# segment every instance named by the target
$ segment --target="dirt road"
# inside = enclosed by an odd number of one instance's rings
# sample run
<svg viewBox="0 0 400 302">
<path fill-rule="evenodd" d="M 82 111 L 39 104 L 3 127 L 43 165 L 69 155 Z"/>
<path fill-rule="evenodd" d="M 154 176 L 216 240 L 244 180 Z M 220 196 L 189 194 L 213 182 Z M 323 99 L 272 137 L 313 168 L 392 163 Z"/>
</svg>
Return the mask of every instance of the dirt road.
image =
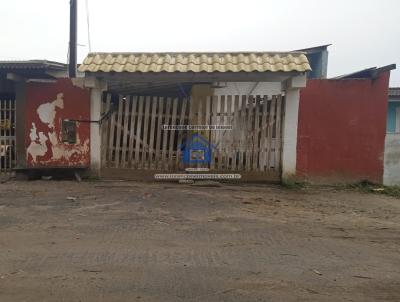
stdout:
<svg viewBox="0 0 400 302">
<path fill-rule="evenodd" d="M 31 182 L 11 182 L 0 185 L 0 301 L 183 301 L 400 301 L 400 199 L 378 195 L 319 188 L 303 190 L 290 190 L 275 186 L 224 186 L 217 188 L 208 188 L 174 184 L 150 184 L 130 182 L 76 182 L 35 181 Z"/>
</svg>

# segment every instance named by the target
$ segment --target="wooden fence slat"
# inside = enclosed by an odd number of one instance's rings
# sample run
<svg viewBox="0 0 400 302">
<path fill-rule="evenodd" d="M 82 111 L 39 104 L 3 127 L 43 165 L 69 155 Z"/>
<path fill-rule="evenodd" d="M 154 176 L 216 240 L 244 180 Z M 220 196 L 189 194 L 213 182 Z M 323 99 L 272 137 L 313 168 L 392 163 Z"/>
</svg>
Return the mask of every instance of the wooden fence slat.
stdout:
<svg viewBox="0 0 400 302">
<path fill-rule="evenodd" d="M 198 105 L 197 116 L 197 125 L 202 125 L 202 111 L 203 99 L 200 98 L 196 100 Z M 201 130 L 197 130 L 200 132 L 201 132 Z"/>
<path fill-rule="evenodd" d="M 247 161 L 248 148 L 251 141 L 248 135 L 249 131 L 248 120 L 249 122 L 249 96 L 246 96 L 246 98 L 244 110 L 244 125 L 243 123 L 244 129 L 243 148 L 244 152 L 243 153 L 243 160 L 244 162 L 243 167 L 243 171 L 247 170 L 246 169 Z"/>
<path fill-rule="evenodd" d="M 121 167 L 124 168 L 126 167 L 126 155 L 127 149 L 128 131 L 128 127 L 129 113 L 130 107 L 129 109 L 130 101 L 129 103 L 128 98 L 127 96 L 124 102 L 123 100 L 124 110 L 124 120 L 122 136 L 122 146 L 121 163 Z"/>
<path fill-rule="evenodd" d="M 4 146 L 5 144 L 5 143 L 2 137 L 3 135 L 2 131 L 4 130 L 0 129 L 0 146 Z M 1 179 L 4 173 L 3 168 L 3 167 L 0 163 L 0 179 Z M 2 111 L 2 102 L 0 99 L 0 114 Z M 0 121 L 2 120 L 1 118 Z"/>
<path fill-rule="evenodd" d="M 6 121 L 7 121 L 7 100 L 5 100 L 1 103 L 3 103 L 2 110 L 3 116 L 3 120 Z M 7 148 L 8 143 L 6 138 L 7 134 L 7 129 L 3 129 L 2 134 L 4 138 L 3 139 L 2 145 L 6 148 Z M 5 154 L 4 164 L 3 167 L 3 171 L 2 171 L 4 176 L 8 176 L 6 175 L 7 171 L 7 167 L 6 158 L 7 154 Z M 6 149 L 3 151 L 6 153 L 7 153 Z"/>
<path fill-rule="evenodd" d="M 6 148 L 6 156 L 4 162 L 4 171 L 7 176 L 8 169 L 8 165 L 7 163 L 8 159 L 7 158 L 8 152 Z M 8 117 L 7 106 L 8 100 L 5 100 L 4 103 L 4 112 L 5 118 L 7 121 Z M 7 139 L 9 130 L 5 129 L 4 133 L 6 137 L 4 140 L 4 145 L 7 146 L 9 145 L 8 138 Z"/>
<path fill-rule="evenodd" d="M 224 137 L 224 170 L 230 170 L 231 164 L 231 154 L 232 134 L 231 130 L 225 130 L 223 131 Z M 225 113 L 224 126 L 232 125 L 232 97 L 233 96 L 229 95 L 226 97 L 225 108 Z"/>
<path fill-rule="evenodd" d="M 145 109 L 143 125 L 143 129 L 142 150 L 142 155 L 140 163 L 140 168 L 144 169 L 147 168 L 147 157 L 149 149 L 148 143 L 149 121 L 150 107 L 151 97 L 148 96 L 144 98 L 145 105 Z"/>
<path fill-rule="evenodd" d="M 221 152 L 221 164 L 219 168 L 219 170 L 224 170 L 226 167 L 227 154 L 226 153 L 226 143 L 227 139 L 226 135 L 226 131 L 222 130 L 218 131 L 220 137 L 219 144 Z M 227 122 L 227 104 L 228 100 L 227 97 L 229 97 L 225 95 L 221 97 L 223 101 L 221 104 L 220 121 L 220 125 L 221 125 L 225 126 Z"/>
<path fill-rule="evenodd" d="M 254 120 L 253 141 L 253 150 L 252 154 L 253 160 L 252 170 L 254 171 L 258 171 L 259 170 L 258 166 L 259 154 L 260 150 L 259 145 L 259 135 L 260 129 L 259 125 L 260 105 L 260 97 L 261 96 L 257 95 L 255 101 L 255 113 Z"/>
<path fill-rule="evenodd" d="M 239 96 L 235 95 L 233 99 L 232 114 L 233 115 L 232 122 L 232 128 L 231 132 L 232 140 L 232 161 L 231 170 L 234 170 L 233 171 L 237 169 L 237 157 L 239 149 L 238 139 L 240 127 L 239 124 Z"/>
<path fill-rule="evenodd" d="M 187 131 L 185 130 L 181 130 L 179 131 L 178 132 L 177 152 L 176 155 L 176 166 L 178 170 L 181 165 L 181 163 L 182 155 L 181 148 L 183 136 L 187 134 Z M 182 99 L 181 111 L 180 114 L 179 125 L 185 125 L 186 111 L 188 100 L 186 99 Z"/>
<path fill-rule="evenodd" d="M 137 108 L 137 97 L 135 96 L 131 96 L 129 100 L 130 106 L 130 110 L 129 117 L 130 115 L 129 132 L 129 136 L 127 144 L 127 165 L 129 168 L 133 168 L 133 160 L 135 149 L 135 138 L 136 126 L 137 112 L 136 114 Z"/>
<path fill-rule="evenodd" d="M 3 136 L 3 139 L 1 143 L 4 149 L 4 162 L 3 166 L 2 171 L 3 176 L 6 177 L 8 173 L 8 166 L 7 162 L 8 154 L 8 145 L 9 145 L 7 137 L 8 137 L 8 132 L 9 132 L 7 128 L 3 128 L 1 132 L 1 136 Z M 2 113 L 3 119 L 3 123 L 7 123 L 8 119 L 7 106 L 7 100 L 4 100 L 0 103 L 2 103 L 2 107 L 0 109 Z"/>
<path fill-rule="evenodd" d="M 210 137 L 209 142 L 217 148 L 213 150 L 210 165 L 210 170 L 214 170 L 216 167 L 216 156 L 218 152 L 217 139 L 217 131 L 210 131 L 209 136 L 210 134 Z M 218 96 L 211 96 L 210 99 L 211 102 L 210 107 L 211 110 L 210 115 L 210 120 L 212 125 L 216 125 L 217 123 L 217 114 Z"/>
<path fill-rule="evenodd" d="M 4 124 L 6 120 L 6 115 L 4 105 L 5 103 L 6 102 L 0 99 L 0 122 L 1 120 Z M 5 134 L 6 130 L 1 127 L 0 128 L 0 146 L 3 146 L 4 149 L 6 145 L 5 139 L 2 138 L 6 135 Z M 6 170 L 5 167 L 5 163 L 2 167 L 0 164 L 0 177 L 4 177 L 6 176 L 5 174 Z"/>
<path fill-rule="evenodd" d="M 10 146 L 7 153 L 7 160 L 8 158 L 7 169 L 8 173 L 11 173 L 12 161 L 11 151 L 12 149 L 11 133 L 12 125 L 11 128 L 6 132 L 8 132 L 7 145 L 9 145 Z M 12 105 L 12 101 L 10 100 L 8 100 L 8 118 L 12 123 L 12 109 L 11 111 Z"/>
<path fill-rule="evenodd" d="M 140 155 L 141 133 L 142 127 L 144 98 L 143 96 L 139 96 L 139 103 L 137 117 L 137 123 L 135 137 L 136 144 L 135 145 L 135 155 L 134 162 L 135 168 L 139 168 L 140 164 Z"/>
<path fill-rule="evenodd" d="M 211 96 L 207 96 L 205 102 L 205 125 L 209 125 L 209 127 L 212 123 L 211 118 Z M 211 148 L 211 132 L 214 132 L 211 130 L 205 132 L 205 139 L 208 141 L 209 145 L 210 152 L 212 155 L 213 151 Z M 208 163 L 208 168 L 210 168 L 210 163 Z M 212 161 L 212 158 L 210 158 L 210 161 Z"/>
<path fill-rule="evenodd" d="M 260 155 L 259 153 L 260 161 L 260 169 L 261 171 L 265 171 L 266 161 L 266 154 L 267 130 L 267 124 L 268 104 L 268 97 L 264 94 L 263 101 L 262 109 L 261 124 L 261 129 L 260 150 Z"/>
<path fill-rule="evenodd" d="M 278 94 L 277 100 L 277 104 L 276 119 L 275 123 L 276 125 L 275 146 L 275 169 L 278 173 L 281 169 L 281 141 L 281 121 L 282 101 L 282 96 Z"/>
<path fill-rule="evenodd" d="M 3 108 L 4 101 L 1 98 L 0 101 L 0 122 L 5 123 L 6 118 L 5 117 L 5 112 Z M 3 141 L 3 136 L 5 136 L 5 128 L 4 130 L 1 126 L 0 129 L 0 146 L 5 146 L 6 144 L 4 140 Z M 0 165 L 0 180 L 4 175 L 4 167 Z"/>
<path fill-rule="evenodd" d="M 214 154 L 214 162 L 212 166 L 213 169 L 218 170 L 219 168 L 220 163 L 219 159 L 221 150 L 220 151 L 221 145 L 219 142 L 219 131 L 213 131 L 212 136 L 213 134 L 213 143 L 215 147 Z M 215 125 L 219 125 L 220 123 L 220 118 L 219 113 L 221 106 L 221 96 L 218 95 L 214 97 L 213 102 L 213 110 L 212 114 L 213 118 L 213 124 Z"/>
<path fill-rule="evenodd" d="M 110 127 L 109 125 L 110 121 L 110 117 L 107 118 L 102 120 L 101 127 L 102 138 L 101 147 L 101 163 L 102 167 L 105 167 L 107 163 L 108 139 L 109 139 Z M 111 100 L 111 94 L 106 94 L 106 101 L 104 105 L 103 115 L 108 114 L 109 110 L 110 110 Z"/>
<path fill-rule="evenodd" d="M 275 96 L 272 96 L 272 98 L 269 112 L 268 117 L 267 140 L 267 147 L 268 145 L 267 154 L 267 164 L 268 170 L 271 170 L 272 147 L 272 138 L 275 114 L 276 98 Z"/>
<path fill-rule="evenodd" d="M 228 120 L 227 112 L 228 100 L 228 95 L 225 95 L 221 97 L 223 101 L 221 104 L 221 110 L 220 117 L 221 115 L 220 125 L 224 126 L 227 124 Z M 222 161 L 223 167 L 225 166 L 226 152 L 226 140 L 227 138 L 226 133 L 224 130 L 220 130 L 219 132 L 220 134 L 220 138 L 222 146 Z"/>
<path fill-rule="evenodd" d="M 16 131 L 15 127 L 16 123 L 16 104 L 15 100 L 9 99 L 0 99 L 0 147 L 1 153 L 0 160 L 1 158 L 0 169 L 0 180 L 4 178 L 8 178 L 14 174 L 13 169 L 16 163 L 16 152 L 15 148 L 16 146 L 15 139 Z"/>
<path fill-rule="evenodd" d="M 157 107 L 157 98 L 155 97 L 154 96 L 151 100 L 151 109 L 152 107 L 151 114 L 151 118 L 150 133 L 149 152 L 149 158 L 148 162 L 149 166 L 149 170 L 153 168 L 154 158 L 154 141 L 156 133 L 155 132 L 156 111 Z"/>
<path fill-rule="evenodd" d="M 195 104 L 196 100 L 193 98 L 189 98 L 188 103 L 188 125 L 191 125 L 196 124 L 196 119 L 195 121 L 196 114 L 195 109 Z M 187 130 L 185 134 L 186 134 L 186 142 L 191 139 L 191 138 L 194 133 L 194 131 L 192 130 Z M 187 167 L 186 163 L 183 163 L 183 168 L 185 168 Z"/>
<path fill-rule="evenodd" d="M 12 149 L 13 157 L 13 166 L 12 168 L 16 167 L 17 154 L 16 151 L 16 108 L 17 104 L 15 99 L 14 101 L 13 104 L 13 110 L 12 115 L 13 113 L 13 117 L 12 126 L 13 124 L 12 133 L 11 131 L 13 138 L 13 151 Z M 15 172 L 12 173 L 15 174 Z"/>
<path fill-rule="evenodd" d="M 114 109 L 113 111 L 110 119 L 110 132 L 108 144 L 107 161 L 107 167 L 111 167 L 114 166 L 114 158 L 115 153 L 114 146 L 114 140 L 116 128 L 115 124 L 116 122 L 117 113 Z M 114 106 L 115 106 L 115 104 L 111 105 Z"/>
<path fill-rule="evenodd" d="M 175 146 L 175 130 L 170 130 L 169 133 L 169 143 L 168 162 L 168 169 L 172 169 L 173 167 L 173 157 Z M 172 100 L 173 105 L 171 106 L 173 107 L 171 121 L 171 125 L 176 125 L 178 100 L 177 98 L 176 98 Z"/>
<path fill-rule="evenodd" d="M 228 125 L 232 127 L 232 129 L 231 130 L 227 130 L 228 136 L 228 165 L 227 169 L 232 170 L 233 170 L 234 162 L 236 159 L 236 149 L 234 145 L 235 143 L 234 131 L 235 113 L 235 99 L 233 95 L 228 96 L 229 103 L 228 110 Z"/>
<path fill-rule="evenodd" d="M 246 130 L 247 125 L 246 121 L 247 101 L 247 97 L 244 95 L 241 96 L 240 117 L 240 139 L 239 166 L 239 170 L 244 170 L 245 168 L 245 150 L 247 141 Z"/>
<path fill-rule="evenodd" d="M 1 122 L 5 123 L 6 119 L 6 114 L 4 106 L 6 102 L 0 99 L 0 122 Z M 2 138 L 5 136 L 6 130 L 1 127 L 0 128 L 0 146 L 3 146 L 1 147 L 6 148 L 6 144 L 5 139 Z M 0 177 L 4 177 L 5 176 L 6 168 L 5 170 L 6 165 L 1 166 L 1 163 L 0 166 Z"/>
<path fill-rule="evenodd" d="M 122 95 L 119 96 L 118 109 L 117 121 L 116 123 L 117 127 L 117 131 L 115 149 L 115 163 L 116 167 L 120 167 L 120 158 L 121 140 L 121 136 L 123 124 L 123 108 L 124 104 L 123 97 Z"/>
<path fill-rule="evenodd" d="M 138 100 L 136 96 L 133 96 L 130 100 L 131 104 L 130 121 L 129 142 L 128 151 L 129 167 L 133 168 L 135 145 L 136 126 L 137 112 L 137 106 Z"/>
<path fill-rule="evenodd" d="M 15 147 L 15 127 L 14 129 L 15 121 L 15 116 L 16 110 L 15 112 L 16 101 L 14 100 L 10 100 L 10 111 L 11 109 L 10 116 L 11 123 L 10 134 L 10 145 L 12 146 L 10 150 L 10 165 L 9 170 L 10 168 L 10 174 L 12 174 L 14 173 L 12 169 L 15 167 L 15 154 L 16 156 Z"/>
<path fill-rule="evenodd" d="M 218 151 L 216 131 L 211 131 L 210 134 L 210 143 L 216 147 L 213 151 L 211 160 L 210 165 L 210 170 L 216 169 L 215 168 L 216 156 Z M 216 114 L 217 110 L 218 96 L 211 96 L 211 100 L 210 109 L 211 107 L 210 114 L 210 118 L 212 126 L 217 124 L 217 119 Z"/>
<path fill-rule="evenodd" d="M 204 108 L 205 114 L 205 119 L 204 124 L 206 125 L 210 125 L 212 124 L 211 117 L 211 97 L 209 96 L 207 96 L 205 102 L 205 110 Z M 209 142 L 210 140 L 210 135 L 211 131 L 207 131 L 205 137 Z"/>
<path fill-rule="evenodd" d="M 166 163 L 167 157 L 167 151 L 168 135 L 169 131 L 167 130 L 163 130 L 162 133 L 163 133 L 162 156 L 162 169 L 165 169 L 167 166 L 167 161 Z M 167 98 L 166 103 L 166 112 L 164 121 L 164 125 L 170 125 L 171 105 L 171 98 Z"/>
<path fill-rule="evenodd" d="M 225 155 L 224 157 L 225 148 L 223 131 L 219 130 L 217 131 L 218 137 L 218 151 L 219 149 L 218 158 L 218 170 L 223 170 L 224 166 L 224 161 Z M 223 95 L 221 96 L 220 97 L 220 106 L 218 112 L 219 118 L 218 125 L 224 125 L 225 123 L 225 115 L 226 97 L 227 96 Z"/>
<path fill-rule="evenodd" d="M 248 107 L 247 114 L 247 121 L 246 134 L 247 138 L 246 149 L 246 165 L 245 170 L 250 172 L 251 168 L 251 160 L 252 150 L 254 145 L 253 134 L 253 118 L 254 114 L 253 111 L 254 107 L 254 103 L 253 96 L 249 94 L 248 98 L 247 107 Z"/>
<path fill-rule="evenodd" d="M 161 128 L 163 123 L 162 118 L 163 120 L 164 99 L 162 97 L 158 99 L 158 109 L 157 128 L 156 132 L 157 134 L 156 142 L 155 157 L 156 169 L 159 169 L 162 163 L 160 161 L 160 155 L 161 141 L 162 131 L 163 131 Z"/>
<path fill-rule="evenodd" d="M 203 109 L 203 100 L 204 99 L 200 98 L 196 100 L 198 105 L 197 116 L 197 125 L 203 125 L 202 113 Z M 194 131 L 196 132 L 200 135 L 202 135 L 206 132 L 203 130 L 198 130 Z M 197 162 L 196 167 L 201 167 L 201 164 Z"/>
</svg>

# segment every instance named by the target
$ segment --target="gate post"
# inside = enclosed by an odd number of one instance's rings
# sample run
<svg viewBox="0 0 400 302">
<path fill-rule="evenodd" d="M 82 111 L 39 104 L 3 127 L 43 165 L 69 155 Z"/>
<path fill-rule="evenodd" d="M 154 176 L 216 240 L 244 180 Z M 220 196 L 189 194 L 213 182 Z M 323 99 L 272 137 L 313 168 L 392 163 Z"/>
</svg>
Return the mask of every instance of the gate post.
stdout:
<svg viewBox="0 0 400 302">
<path fill-rule="evenodd" d="M 101 130 L 100 125 L 102 98 L 103 91 L 107 90 L 107 86 L 106 82 L 97 79 L 93 77 L 86 77 L 85 80 L 85 87 L 90 88 L 90 121 L 91 119 L 90 128 L 90 175 L 94 177 L 100 177 L 101 161 Z"/>
<path fill-rule="evenodd" d="M 302 75 L 291 78 L 284 82 L 285 96 L 285 111 L 284 120 L 282 125 L 283 129 L 282 146 L 282 181 L 285 182 L 296 176 L 297 148 L 298 115 L 299 111 L 300 89 L 306 86 L 306 75 Z"/>
</svg>

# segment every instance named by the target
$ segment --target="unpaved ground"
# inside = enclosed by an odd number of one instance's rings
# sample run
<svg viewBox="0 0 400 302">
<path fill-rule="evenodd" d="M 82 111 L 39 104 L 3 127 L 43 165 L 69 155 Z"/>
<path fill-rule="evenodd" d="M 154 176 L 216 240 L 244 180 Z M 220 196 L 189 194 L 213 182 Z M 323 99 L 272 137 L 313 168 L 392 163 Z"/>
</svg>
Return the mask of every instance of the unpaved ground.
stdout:
<svg viewBox="0 0 400 302">
<path fill-rule="evenodd" d="M 32 182 L 12 182 L 0 185 L 0 301 L 260 301 L 400 301 L 400 200 L 384 196 L 329 189 L 288 190 L 277 186 L 225 186 L 218 188 L 207 188 L 170 184 L 149 184 L 129 182 L 94 182 L 88 183 L 36 181 Z M 78 197 L 75 201 L 66 197 Z"/>
</svg>

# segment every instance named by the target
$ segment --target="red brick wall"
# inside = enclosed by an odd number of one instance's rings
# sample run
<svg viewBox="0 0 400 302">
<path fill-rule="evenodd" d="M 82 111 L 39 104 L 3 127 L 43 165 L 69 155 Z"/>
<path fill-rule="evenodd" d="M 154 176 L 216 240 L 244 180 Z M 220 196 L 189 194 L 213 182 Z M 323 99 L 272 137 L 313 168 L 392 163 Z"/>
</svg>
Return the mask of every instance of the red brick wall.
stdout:
<svg viewBox="0 0 400 302">
<path fill-rule="evenodd" d="M 300 96 L 297 154 L 297 175 L 313 181 L 332 182 L 352 182 L 366 180 L 381 184 L 383 175 L 383 161 L 386 126 L 387 96 L 389 77 L 389 72 L 384 72 L 375 80 L 364 79 L 356 80 L 309 80 L 306 88 L 302 89 Z"/>
<path fill-rule="evenodd" d="M 90 95 L 88 90 L 74 86 L 69 79 L 60 79 L 55 83 L 29 83 L 27 87 L 26 100 L 26 133 L 25 137 L 27 162 L 28 167 L 51 167 L 74 166 L 89 166 L 90 160 L 90 124 L 86 123 L 78 122 L 76 127 L 77 135 L 77 140 L 75 144 L 63 142 L 62 137 L 62 120 L 66 119 L 85 120 L 90 120 Z"/>
</svg>

